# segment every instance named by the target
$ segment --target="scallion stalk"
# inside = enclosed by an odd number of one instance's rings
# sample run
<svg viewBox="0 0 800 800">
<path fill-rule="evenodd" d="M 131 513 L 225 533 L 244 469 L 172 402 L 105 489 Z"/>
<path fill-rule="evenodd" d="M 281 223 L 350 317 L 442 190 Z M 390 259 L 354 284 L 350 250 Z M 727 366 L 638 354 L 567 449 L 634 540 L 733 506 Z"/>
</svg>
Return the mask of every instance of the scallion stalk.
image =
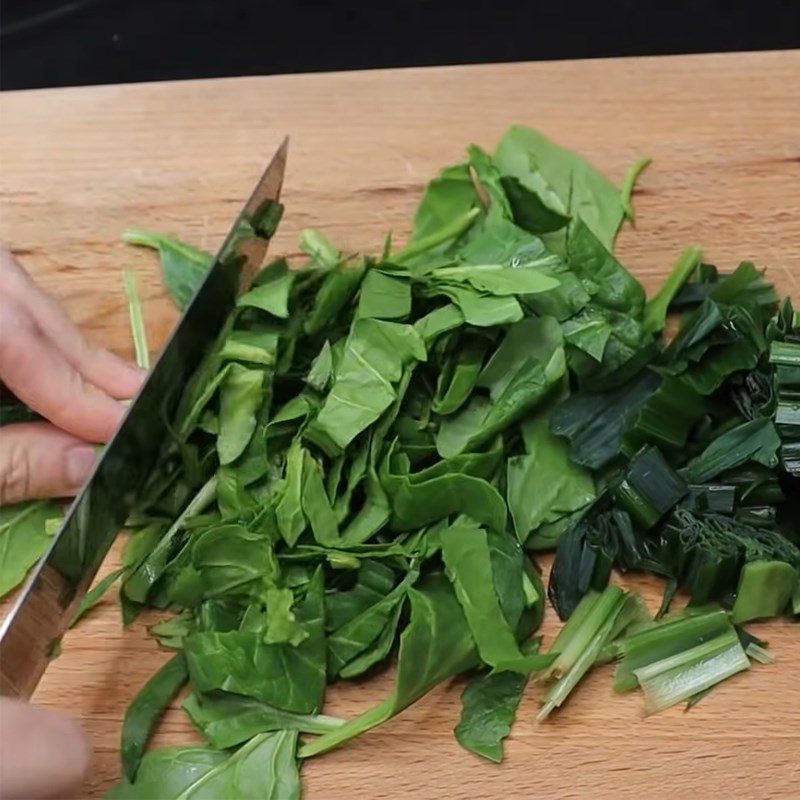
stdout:
<svg viewBox="0 0 800 800">
<path fill-rule="evenodd" d="M 679 653 L 731 630 L 731 624 L 725 611 L 719 607 L 700 614 L 683 612 L 673 618 L 616 642 L 613 646 L 621 660 L 615 670 L 614 691 L 621 693 L 636 689 L 638 682 L 636 675 L 637 671 L 648 665 Z"/>
<path fill-rule="evenodd" d="M 799 581 L 798 570 L 784 561 L 753 561 L 745 564 L 740 574 L 739 583 L 731 616 L 734 623 L 740 623 L 755 619 L 778 616 L 786 609 L 792 599 Z"/>
<path fill-rule="evenodd" d="M 596 662 L 611 638 L 620 633 L 640 612 L 641 607 L 636 596 L 627 593 L 615 586 L 609 586 L 599 596 L 589 596 L 583 600 L 562 630 L 550 651 L 555 652 L 559 641 L 562 649 L 557 661 L 545 672 L 544 676 L 557 675 L 558 679 L 542 699 L 542 706 L 537 716 L 537 721 L 542 721 L 565 702 L 572 691 Z M 577 615 L 578 619 L 571 629 L 567 630 Z M 588 611 L 580 609 L 584 604 L 588 607 Z"/>
<path fill-rule="evenodd" d="M 735 630 L 731 627 L 729 631 L 699 645 L 637 669 L 634 673 L 645 695 L 645 707 L 648 714 L 656 713 L 691 698 L 739 672 L 749 669 L 750 662 L 741 645 Z"/>
</svg>

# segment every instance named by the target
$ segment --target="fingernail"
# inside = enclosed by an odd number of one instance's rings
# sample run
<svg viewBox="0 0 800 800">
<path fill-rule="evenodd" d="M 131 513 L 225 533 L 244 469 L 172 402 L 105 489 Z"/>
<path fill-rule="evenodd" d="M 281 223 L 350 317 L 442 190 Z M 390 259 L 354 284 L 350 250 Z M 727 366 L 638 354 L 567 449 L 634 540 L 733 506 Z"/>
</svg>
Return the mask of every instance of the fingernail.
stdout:
<svg viewBox="0 0 800 800">
<path fill-rule="evenodd" d="M 66 458 L 66 477 L 69 485 L 77 489 L 81 487 L 88 477 L 96 461 L 96 455 L 95 448 L 88 446 L 76 446 L 67 451 Z"/>
</svg>

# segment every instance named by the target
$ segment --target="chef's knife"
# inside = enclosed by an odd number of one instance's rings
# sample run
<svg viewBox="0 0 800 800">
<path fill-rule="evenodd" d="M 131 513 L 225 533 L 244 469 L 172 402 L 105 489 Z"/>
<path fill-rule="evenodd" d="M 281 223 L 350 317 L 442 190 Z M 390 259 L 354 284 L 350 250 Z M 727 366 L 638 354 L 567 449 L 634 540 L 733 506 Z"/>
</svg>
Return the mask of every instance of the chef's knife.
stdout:
<svg viewBox="0 0 800 800">
<path fill-rule="evenodd" d="M 0 694 L 26 698 L 31 695 L 116 536 L 124 524 L 168 434 L 167 426 L 187 381 L 221 331 L 242 291 L 262 264 L 270 239 L 280 218 L 281 207 L 278 202 L 284 174 L 289 139 L 281 144 L 231 229 L 205 279 L 184 312 L 178 324 L 111 442 L 107 445 L 89 481 L 72 504 L 51 546 L 32 574 L 19 599 L 0 627 Z"/>
</svg>

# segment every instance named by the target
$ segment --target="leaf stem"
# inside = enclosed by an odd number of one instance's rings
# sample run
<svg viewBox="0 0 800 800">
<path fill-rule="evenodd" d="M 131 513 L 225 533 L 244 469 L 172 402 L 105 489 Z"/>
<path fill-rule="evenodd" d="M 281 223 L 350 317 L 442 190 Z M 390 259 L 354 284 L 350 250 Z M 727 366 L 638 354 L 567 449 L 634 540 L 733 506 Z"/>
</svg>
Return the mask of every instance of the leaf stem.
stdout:
<svg viewBox="0 0 800 800">
<path fill-rule="evenodd" d="M 402 250 L 393 256 L 392 261 L 397 264 L 404 263 L 421 253 L 431 249 L 459 235 L 469 228 L 482 211 L 476 207 L 430 234 L 411 242 Z"/>
<path fill-rule="evenodd" d="M 140 296 L 138 291 L 137 278 L 135 271 L 131 269 L 124 269 L 124 280 L 125 292 L 128 303 L 129 314 L 137 365 L 144 370 L 150 370 L 150 358 Z"/>
</svg>

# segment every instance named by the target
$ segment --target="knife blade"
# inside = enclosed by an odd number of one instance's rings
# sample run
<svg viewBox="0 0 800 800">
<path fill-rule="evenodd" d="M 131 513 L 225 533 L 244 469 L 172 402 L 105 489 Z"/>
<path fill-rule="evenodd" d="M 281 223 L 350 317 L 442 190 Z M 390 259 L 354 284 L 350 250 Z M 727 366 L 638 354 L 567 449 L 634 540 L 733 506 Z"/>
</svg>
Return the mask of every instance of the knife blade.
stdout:
<svg viewBox="0 0 800 800">
<path fill-rule="evenodd" d="M 26 698 L 30 697 L 108 551 L 127 518 L 167 436 L 167 421 L 171 419 L 185 384 L 223 328 L 239 296 L 261 266 L 282 210 L 279 201 L 288 151 L 288 136 L 277 150 L 231 228 L 209 271 L 187 307 L 116 433 L 104 451 L 88 481 L 70 507 L 49 549 L 32 573 L 20 597 L 0 627 L 0 694 Z"/>
</svg>

